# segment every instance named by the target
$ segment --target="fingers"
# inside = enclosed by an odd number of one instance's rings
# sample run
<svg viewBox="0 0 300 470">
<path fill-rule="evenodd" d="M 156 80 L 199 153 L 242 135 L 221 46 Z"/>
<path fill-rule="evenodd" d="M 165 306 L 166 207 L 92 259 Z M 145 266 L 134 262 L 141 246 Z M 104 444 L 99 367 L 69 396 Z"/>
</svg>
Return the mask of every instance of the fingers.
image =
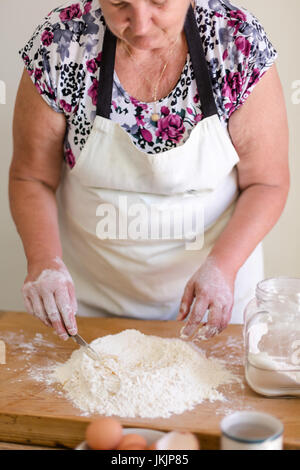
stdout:
<svg viewBox="0 0 300 470">
<path fill-rule="evenodd" d="M 69 334 L 73 335 L 77 333 L 77 328 L 75 318 L 74 310 L 72 307 L 69 291 L 67 285 L 62 286 L 55 291 L 55 300 L 64 323 L 64 325 Z"/>
<path fill-rule="evenodd" d="M 65 340 L 69 338 L 69 334 L 73 335 L 77 333 L 77 327 L 75 317 L 77 310 L 77 303 L 74 286 L 71 278 L 66 268 L 63 270 L 44 270 L 37 279 L 36 281 L 24 283 L 22 290 L 25 306 L 27 312 L 38 317 L 45 325 L 53 327 L 61 339 Z"/>
<path fill-rule="evenodd" d="M 223 317 L 221 325 L 222 330 L 224 330 L 228 326 L 231 319 L 232 311 L 233 307 L 233 303 L 232 301 L 231 305 L 226 305 L 223 309 Z"/>
<path fill-rule="evenodd" d="M 193 275 L 186 285 L 181 301 L 179 313 L 177 317 L 179 321 L 184 319 L 189 315 L 185 326 L 180 333 L 181 337 L 191 338 L 196 335 L 197 339 L 206 339 L 220 333 L 228 324 L 230 320 L 233 303 L 234 285 L 234 274 L 222 271 L 214 258 L 209 256 L 199 269 Z M 207 310 L 209 309 L 207 324 L 199 329 L 200 324 Z"/>
<path fill-rule="evenodd" d="M 69 293 L 69 295 L 73 312 L 74 316 L 76 315 L 78 310 L 78 306 L 76 297 L 75 288 L 73 284 L 73 283 L 68 282 L 67 285 Z"/>
<path fill-rule="evenodd" d="M 207 321 L 208 330 L 207 333 L 207 337 L 210 337 L 221 332 L 221 326 L 223 322 L 223 305 L 213 304 L 210 307 L 208 316 Z"/>
<path fill-rule="evenodd" d="M 206 297 L 202 296 L 200 297 L 195 298 L 195 302 L 189 318 L 184 328 L 182 329 L 181 334 L 187 338 L 189 338 L 193 336 L 198 328 L 201 321 L 204 316 L 206 311 L 208 307 L 208 301 Z"/>
<path fill-rule="evenodd" d="M 216 335 L 221 333 L 228 325 L 231 317 L 232 305 L 228 307 L 228 305 L 224 306 L 220 304 L 211 304 L 209 308 L 208 320 L 206 324 L 201 327 L 193 338 L 193 342 L 196 341 L 206 340 Z"/>
<path fill-rule="evenodd" d="M 22 288 L 23 297 L 25 305 L 27 312 L 38 317 L 45 325 L 49 326 L 49 321 L 47 318 L 47 314 L 44 308 L 43 302 L 40 297 L 33 284 L 34 283 L 28 283 Z"/>
<path fill-rule="evenodd" d="M 44 292 L 43 300 L 48 316 L 49 320 L 50 320 L 53 327 L 61 339 L 66 340 L 69 338 L 68 334 L 61 317 L 60 312 L 57 305 L 56 300 L 53 293 L 51 292 Z"/>
<path fill-rule="evenodd" d="M 35 315 L 34 310 L 30 297 L 27 297 L 25 294 L 24 296 L 24 302 L 26 310 L 29 314 L 34 315 Z M 47 315 L 45 311 L 44 315 L 39 317 L 42 322 L 47 326 L 51 326 L 51 324 L 47 317 Z M 42 311 L 42 307 L 41 305 L 41 309 Z"/>
<path fill-rule="evenodd" d="M 216 303 L 209 303 L 208 298 L 204 295 L 196 298 L 194 305 L 189 318 L 185 325 L 180 332 L 180 337 L 183 339 L 191 339 L 193 342 L 196 341 L 206 340 L 220 333 L 228 326 L 231 317 L 232 303 L 230 306 Z M 207 323 L 199 328 L 199 326 L 207 310 L 208 308 L 208 316 Z"/>
<path fill-rule="evenodd" d="M 29 314 L 34 315 L 33 308 L 29 297 L 25 296 L 24 297 L 24 301 L 26 310 Z"/>
<path fill-rule="evenodd" d="M 182 298 L 179 311 L 177 318 L 178 321 L 183 320 L 189 313 L 194 297 L 194 283 L 190 281 L 186 284 Z"/>
<path fill-rule="evenodd" d="M 230 306 L 226 305 L 209 303 L 209 302 L 205 296 L 202 296 L 195 299 L 195 303 L 185 326 L 180 330 L 180 337 L 184 339 L 192 338 L 192 341 L 206 340 L 222 332 L 228 325 L 231 317 L 232 305 Z M 208 316 L 206 324 L 199 328 L 199 326 L 207 310 L 208 308 Z"/>
</svg>

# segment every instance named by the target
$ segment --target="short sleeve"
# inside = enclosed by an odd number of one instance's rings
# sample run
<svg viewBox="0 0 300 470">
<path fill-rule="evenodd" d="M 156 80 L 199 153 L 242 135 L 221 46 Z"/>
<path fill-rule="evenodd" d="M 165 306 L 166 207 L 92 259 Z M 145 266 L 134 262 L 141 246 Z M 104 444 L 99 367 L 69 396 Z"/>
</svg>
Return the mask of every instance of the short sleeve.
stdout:
<svg viewBox="0 0 300 470">
<path fill-rule="evenodd" d="M 58 86 L 60 63 L 60 56 L 57 51 L 57 46 L 54 41 L 55 33 L 55 20 L 56 10 L 54 10 L 45 17 L 43 22 L 38 26 L 25 46 L 18 51 L 31 78 L 35 86 L 42 97 L 52 109 L 58 112 L 65 112 L 60 104 Z"/>
<path fill-rule="evenodd" d="M 251 44 L 249 58 L 247 62 L 243 79 L 243 82 L 241 94 L 237 103 L 237 108 L 241 106 L 254 89 L 256 85 L 267 71 L 273 64 L 279 54 L 268 38 L 266 33 L 263 27 L 254 15 L 250 14 L 251 20 L 251 27 L 252 31 L 251 36 L 252 41 L 249 43 Z M 238 48 L 239 44 L 243 49 L 243 39 L 237 39 L 236 43 Z"/>
<path fill-rule="evenodd" d="M 278 55 L 276 50 L 268 38 L 263 26 L 255 16 L 247 10 L 243 8 L 232 7 L 226 19 L 226 28 L 220 30 L 220 40 L 223 46 L 223 66 L 226 72 L 224 86 L 222 91 L 223 97 L 226 101 L 225 106 L 229 117 L 235 110 L 242 106 L 253 91 L 255 87 L 263 76 L 274 63 Z M 223 1 L 228 5 L 230 3 Z"/>
</svg>

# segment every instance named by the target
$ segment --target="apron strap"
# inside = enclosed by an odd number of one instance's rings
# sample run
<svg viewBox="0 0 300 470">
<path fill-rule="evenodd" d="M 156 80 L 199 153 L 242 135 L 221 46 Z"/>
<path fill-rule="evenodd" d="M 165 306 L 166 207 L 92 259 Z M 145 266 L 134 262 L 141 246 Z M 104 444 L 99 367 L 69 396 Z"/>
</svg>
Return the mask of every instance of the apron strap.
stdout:
<svg viewBox="0 0 300 470">
<path fill-rule="evenodd" d="M 117 39 L 115 35 L 114 36 L 106 25 L 103 43 L 99 77 L 96 114 L 105 118 L 109 119 L 111 111 L 112 92 L 113 86 L 113 82 L 115 59 L 116 47 Z"/>
<path fill-rule="evenodd" d="M 184 28 L 194 71 L 199 96 L 204 118 L 217 114 L 218 115 L 208 68 L 202 42 L 192 6 L 190 6 L 186 16 Z M 104 37 L 99 75 L 99 79 L 96 114 L 105 118 L 109 119 L 111 111 L 111 107 L 113 83 L 115 58 L 117 39 L 115 35 L 106 27 Z"/>
<path fill-rule="evenodd" d="M 208 68 L 201 38 L 192 6 L 190 6 L 186 17 L 184 28 L 195 76 L 199 96 L 204 118 L 209 117 L 218 113 L 215 101 Z"/>
</svg>

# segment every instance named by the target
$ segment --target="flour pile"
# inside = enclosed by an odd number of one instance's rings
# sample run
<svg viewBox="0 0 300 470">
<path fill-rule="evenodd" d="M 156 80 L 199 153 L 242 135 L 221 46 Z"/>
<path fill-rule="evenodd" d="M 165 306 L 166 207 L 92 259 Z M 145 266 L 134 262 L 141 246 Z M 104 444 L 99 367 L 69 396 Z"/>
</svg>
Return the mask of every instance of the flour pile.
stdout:
<svg viewBox="0 0 300 470">
<path fill-rule="evenodd" d="M 169 417 L 172 413 L 179 414 L 192 408 L 206 399 L 210 401 L 224 400 L 224 396 L 216 389 L 221 385 L 232 383 L 237 381 L 236 377 L 224 367 L 221 361 L 207 358 L 188 343 L 176 338 L 163 338 L 144 334 L 134 329 L 128 329 L 118 334 L 110 335 L 94 340 L 91 345 L 104 360 L 97 363 L 86 354 L 82 348 L 73 352 L 69 360 L 56 368 L 53 374 L 54 380 L 61 383 L 68 399 L 77 407 L 87 413 L 96 413 L 108 415 L 116 415 L 120 417 L 139 417 L 144 418 Z M 118 386 L 114 389 L 118 377 Z"/>
</svg>

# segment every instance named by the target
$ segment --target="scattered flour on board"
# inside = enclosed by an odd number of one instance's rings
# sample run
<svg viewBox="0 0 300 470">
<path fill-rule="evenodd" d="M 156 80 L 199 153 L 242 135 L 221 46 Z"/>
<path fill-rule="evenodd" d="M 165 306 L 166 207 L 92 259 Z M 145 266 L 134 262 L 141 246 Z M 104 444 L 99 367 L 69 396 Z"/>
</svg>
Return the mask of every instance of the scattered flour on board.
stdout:
<svg viewBox="0 0 300 470">
<path fill-rule="evenodd" d="M 55 343 L 48 340 L 40 333 L 36 333 L 34 337 L 29 340 L 23 330 L 19 330 L 19 332 L 10 331 L 0 332 L 0 339 L 4 341 L 6 345 L 10 346 L 8 357 L 14 356 L 18 359 L 23 361 L 22 368 L 30 378 L 36 382 L 40 382 L 49 385 L 53 383 L 52 373 L 58 362 L 49 359 L 43 360 L 43 365 L 34 363 L 32 361 L 33 356 L 41 354 L 41 347 L 43 347 L 43 351 L 55 351 Z M 14 362 L 14 367 L 6 367 L 6 371 L 17 372 L 18 370 L 18 364 Z M 15 382 L 23 382 L 24 377 L 18 375 L 18 377 L 10 378 Z M 52 389 L 48 388 L 49 392 Z"/>
<path fill-rule="evenodd" d="M 43 335 L 40 333 L 36 333 L 33 339 L 30 342 L 22 332 L 21 329 L 19 333 L 10 331 L 3 333 L 0 332 L 0 338 L 7 344 L 13 346 L 14 352 L 22 352 L 23 355 L 31 355 L 38 352 L 40 347 L 42 346 L 50 348 L 55 348 L 55 344 L 48 341 L 44 339 Z"/>
<path fill-rule="evenodd" d="M 192 409 L 204 400 L 214 401 L 219 400 L 224 401 L 225 397 L 217 388 L 222 385 L 240 381 L 220 360 L 213 358 L 206 358 L 204 354 L 190 344 L 180 339 L 174 338 L 164 338 L 143 334 L 133 328 L 114 335 L 109 335 L 95 340 L 90 344 L 103 357 L 103 361 L 97 363 L 86 354 L 83 348 L 74 351 L 67 362 L 58 366 L 53 373 L 53 379 L 61 384 L 64 391 L 73 404 L 85 413 L 95 413 L 125 417 L 133 417 L 152 418 L 159 417 L 168 418 L 172 413 L 179 414 Z M 119 378 L 120 387 L 116 393 L 112 391 L 110 380 L 114 374 Z"/>
<path fill-rule="evenodd" d="M 209 357 L 212 358 L 217 357 L 222 352 L 226 351 L 226 360 L 220 360 L 221 363 L 226 364 L 226 362 L 231 364 L 231 370 L 236 374 L 237 382 L 239 383 L 239 387 L 234 389 L 233 393 L 225 393 L 230 396 L 225 397 L 215 410 L 216 415 L 227 416 L 238 411 L 253 411 L 254 409 L 247 396 L 245 393 L 244 374 L 241 370 L 244 371 L 244 364 L 245 360 L 244 355 L 244 342 L 242 336 L 229 336 L 224 339 L 226 340 L 215 343 L 209 352 Z M 233 383 L 231 387 L 235 387 Z"/>
</svg>

